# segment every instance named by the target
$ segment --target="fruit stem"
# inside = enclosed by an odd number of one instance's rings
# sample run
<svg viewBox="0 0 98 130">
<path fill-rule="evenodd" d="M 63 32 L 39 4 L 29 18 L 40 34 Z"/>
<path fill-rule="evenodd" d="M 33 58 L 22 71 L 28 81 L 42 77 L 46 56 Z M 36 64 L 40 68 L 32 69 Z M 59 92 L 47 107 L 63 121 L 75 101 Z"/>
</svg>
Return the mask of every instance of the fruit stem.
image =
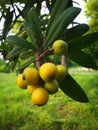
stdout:
<svg viewBox="0 0 98 130">
<path fill-rule="evenodd" d="M 53 51 L 53 49 L 48 49 L 46 50 L 40 54 L 36 57 L 36 61 L 38 61 L 42 58 L 49 54 L 50 53 L 54 52 Z"/>
<path fill-rule="evenodd" d="M 53 49 L 48 49 L 44 51 L 40 56 L 40 58 L 42 58 L 52 52 L 53 52 Z"/>
<path fill-rule="evenodd" d="M 61 63 L 62 65 L 66 65 L 66 59 L 65 55 L 62 55 Z"/>
<path fill-rule="evenodd" d="M 36 68 L 39 69 L 41 64 L 40 63 L 40 55 L 41 54 L 37 53 L 36 60 Z"/>
<path fill-rule="evenodd" d="M 50 54 L 51 53 L 53 53 L 53 49 L 49 49 L 45 50 L 45 51 L 41 53 L 37 53 L 36 60 L 36 65 L 37 69 L 39 69 L 41 65 L 40 61 L 41 59 L 42 58 Z"/>
</svg>

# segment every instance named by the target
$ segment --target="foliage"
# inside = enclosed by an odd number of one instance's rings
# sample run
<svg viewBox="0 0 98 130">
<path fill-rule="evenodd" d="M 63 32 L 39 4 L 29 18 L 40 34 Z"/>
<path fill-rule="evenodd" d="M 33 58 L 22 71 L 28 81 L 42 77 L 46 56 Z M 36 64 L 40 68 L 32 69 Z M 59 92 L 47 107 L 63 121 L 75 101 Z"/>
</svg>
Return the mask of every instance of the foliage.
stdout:
<svg viewBox="0 0 98 130">
<path fill-rule="evenodd" d="M 86 2 L 85 10 L 86 12 L 85 13 L 88 18 L 90 27 L 91 27 L 91 30 L 94 31 L 98 30 L 98 2 L 95 0 L 88 0 L 87 4 Z"/>
<path fill-rule="evenodd" d="M 95 0 L 88 0 L 87 2 L 85 1 L 86 2 L 85 7 L 85 15 L 86 15 L 88 19 L 88 23 L 90 27 L 89 33 L 90 32 L 98 31 L 98 2 Z M 98 42 L 96 42 L 96 43 L 92 45 L 87 49 L 86 50 L 97 62 L 98 64 Z"/>
<path fill-rule="evenodd" d="M 11 67 L 10 63 L 6 63 L 4 60 L 0 59 L 0 72 L 4 72 L 7 73 L 11 72 Z"/>
<path fill-rule="evenodd" d="M 75 25 L 74 20 L 78 15 L 81 11 L 81 9 L 77 7 L 73 7 L 73 3 L 72 0 L 53 0 L 55 1 L 45 0 L 47 9 L 48 7 L 49 13 L 47 14 L 41 14 L 41 7 L 43 0 L 38 1 L 36 0 L 30 0 L 28 1 L 24 1 L 24 5 L 21 10 L 17 4 L 16 5 L 17 1 L 15 3 L 11 1 L 10 2 L 12 3 L 8 3 L 8 7 L 7 5 L 1 5 L 1 11 L 3 12 L 1 18 L 3 17 L 5 18 L 4 27 L 2 31 L 1 40 L 2 40 L 1 44 L 1 48 L 0 50 L 4 56 L 4 54 L 5 54 L 4 58 L 8 60 L 12 63 L 12 69 L 16 68 L 19 73 L 23 72 L 24 68 L 32 64 L 37 68 L 39 69 L 40 65 L 46 62 L 51 60 L 51 55 L 54 56 L 53 52 L 52 47 L 53 42 L 59 39 L 61 39 L 68 42 L 68 50 L 67 55 L 65 55 L 61 57 L 59 57 L 59 63 L 61 63 L 64 58 L 69 59 L 84 67 L 96 69 L 97 67 L 96 63 L 91 56 L 86 53 L 85 53 L 83 49 L 95 43 L 98 39 L 98 32 L 93 32 L 89 34 L 85 34 L 89 31 L 89 26 L 86 24 L 79 24 Z M 60 87 L 64 93 L 71 97 L 72 98 L 80 102 L 88 102 L 88 100 L 87 96 L 78 83 L 74 80 L 72 76 L 68 74 L 64 80 L 60 81 L 59 81 L 61 85 Z M 23 23 L 20 29 L 18 34 L 12 35 L 9 36 L 8 33 L 13 26 L 17 21 L 20 16 L 22 17 L 23 21 L 22 20 Z M 58 58 L 52 61 L 56 64 L 57 62 Z M 63 85 L 70 86 L 69 89 L 67 88 Z M 18 13 L 18 15 L 16 14 L 16 10 L 14 9 L 17 9 Z M 73 26 L 69 28 L 69 25 Z M 62 84 L 64 81 L 64 85 Z M 22 4 L 19 5 L 22 6 Z M 67 66 L 67 61 L 66 64 Z"/>
</svg>

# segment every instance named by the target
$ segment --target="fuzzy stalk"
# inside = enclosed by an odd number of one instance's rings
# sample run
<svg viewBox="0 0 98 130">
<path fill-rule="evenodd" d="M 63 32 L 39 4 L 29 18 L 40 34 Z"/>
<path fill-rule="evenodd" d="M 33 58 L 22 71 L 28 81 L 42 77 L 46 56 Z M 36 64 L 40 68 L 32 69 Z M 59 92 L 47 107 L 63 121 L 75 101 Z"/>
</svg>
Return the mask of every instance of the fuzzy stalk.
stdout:
<svg viewBox="0 0 98 130">
<path fill-rule="evenodd" d="M 61 62 L 62 65 L 66 65 L 66 59 L 65 55 L 62 55 Z"/>
</svg>

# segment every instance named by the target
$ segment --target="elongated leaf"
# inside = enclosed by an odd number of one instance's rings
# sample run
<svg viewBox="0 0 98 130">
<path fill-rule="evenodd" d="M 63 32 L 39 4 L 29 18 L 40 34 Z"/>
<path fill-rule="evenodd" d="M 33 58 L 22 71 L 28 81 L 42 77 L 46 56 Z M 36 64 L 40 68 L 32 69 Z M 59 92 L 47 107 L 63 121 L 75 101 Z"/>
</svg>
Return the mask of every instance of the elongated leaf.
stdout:
<svg viewBox="0 0 98 130">
<path fill-rule="evenodd" d="M 6 18 L 4 22 L 4 26 L 2 34 L 4 38 L 5 38 L 9 31 L 12 23 L 13 15 L 13 11 L 11 11 L 11 13 L 9 8 L 6 15 Z"/>
<path fill-rule="evenodd" d="M 94 43 L 98 40 L 98 32 L 95 32 L 88 34 L 80 37 L 71 41 L 68 42 L 69 47 L 69 51 L 72 52 L 73 50 L 76 51 L 80 49 L 81 49 L 85 48 Z"/>
<path fill-rule="evenodd" d="M 25 51 L 25 48 L 23 48 L 16 46 L 17 47 L 13 48 L 13 50 L 9 52 L 6 58 L 7 60 L 11 60 L 19 56 L 19 54 Z"/>
<path fill-rule="evenodd" d="M 80 12 L 82 10 L 80 9 L 81 8 L 71 7 L 62 12 L 60 16 L 56 19 L 55 23 L 53 23 L 52 27 L 50 29 L 46 38 L 46 42 L 45 47 L 46 48 L 51 45 L 54 41 L 58 39 L 58 38 L 64 31 L 67 27 L 75 18 Z"/>
<path fill-rule="evenodd" d="M 85 67 L 90 68 L 95 68 L 93 69 L 97 68 L 97 66 L 95 62 L 92 57 L 87 54 L 84 52 L 80 50 L 80 51 L 71 52 L 69 55 L 69 58 L 78 64 Z"/>
<path fill-rule="evenodd" d="M 29 43 L 25 40 L 22 38 L 15 36 L 10 36 L 6 38 L 6 40 L 7 42 L 15 45 L 23 48 L 26 48 L 27 50 L 30 49 L 34 50 L 34 48 L 31 43 Z"/>
<path fill-rule="evenodd" d="M 54 7 L 51 13 L 51 17 L 49 21 L 48 27 L 46 32 L 46 36 L 47 35 L 49 31 L 52 26 L 50 26 L 54 23 L 52 22 L 55 22 L 55 20 L 58 16 L 59 18 L 59 16 L 62 12 L 62 10 L 63 12 L 65 8 L 69 6 L 67 6 L 68 0 L 56 0 Z"/>
<path fill-rule="evenodd" d="M 36 10 L 38 15 L 40 15 L 41 7 L 41 1 L 38 1 L 37 3 Z"/>
<path fill-rule="evenodd" d="M 70 41 L 77 38 L 81 36 L 89 30 L 89 26 L 86 24 L 81 24 L 77 25 L 71 28 L 66 30 L 62 36 L 60 36 L 63 40 L 68 41 Z"/>
<path fill-rule="evenodd" d="M 88 97 L 86 95 L 84 91 L 80 86 L 71 76 L 71 75 L 68 74 L 66 78 L 64 80 L 58 81 L 59 83 L 59 85 L 62 91 L 67 95 L 73 99 L 79 102 L 85 103 L 88 102 Z"/>
<path fill-rule="evenodd" d="M 43 38 L 41 27 L 41 23 L 39 18 L 38 17 L 36 10 L 33 8 L 30 10 L 29 10 L 27 15 L 28 19 L 26 19 L 27 21 L 27 26 L 30 26 L 31 32 L 34 34 L 32 34 L 37 41 L 37 42 L 39 45 L 40 48 L 42 46 Z"/>
<path fill-rule="evenodd" d="M 17 68 L 19 72 L 21 72 L 22 73 L 24 69 L 34 62 L 36 60 L 30 59 L 29 60 L 25 62 L 25 63 L 21 65 Z"/>
<path fill-rule="evenodd" d="M 34 56 L 34 52 L 31 50 L 27 50 L 29 51 L 25 51 L 21 53 L 19 57 L 23 60 L 27 59 L 32 56 Z"/>
<path fill-rule="evenodd" d="M 33 30 L 32 29 L 31 25 L 29 24 L 30 25 L 26 27 L 26 30 L 29 37 L 32 43 L 32 47 L 33 46 L 35 50 L 39 50 L 40 48 L 39 44 L 36 43 L 38 43 Z"/>
</svg>

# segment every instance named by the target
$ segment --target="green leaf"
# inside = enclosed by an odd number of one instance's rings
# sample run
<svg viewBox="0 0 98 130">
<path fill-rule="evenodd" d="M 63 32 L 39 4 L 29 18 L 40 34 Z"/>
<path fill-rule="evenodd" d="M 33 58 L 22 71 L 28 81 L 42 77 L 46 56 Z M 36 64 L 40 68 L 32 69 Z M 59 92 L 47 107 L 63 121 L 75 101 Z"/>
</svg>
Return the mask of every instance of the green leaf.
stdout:
<svg viewBox="0 0 98 130">
<path fill-rule="evenodd" d="M 75 51 L 68 54 L 69 58 L 78 64 L 85 67 L 90 68 L 95 68 L 93 69 L 97 68 L 97 66 L 95 62 L 91 56 L 80 50 L 81 51 Z"/>
<path fill-rule="evenodd" d="M 18 67 L 17 70 L 22 73 L 24 69 L 34 62 L 36 60 L 34 59 L 30 59 L 23 64 Z"/>
<path fill-rule="evenodd" d="M 38 45 L 37 45 L 39 49 L 42 45 L 43 41 L 43 37 L 41 28 L 41 24 L 40 17 L 39 19 L 36 11 L 33 7 L 32 9 L 28 11 L 27 16 L 26 18 L 25 16 L 25 25 L 26 29 L 27 27 L 31 30 L 29 30 L 31 34 L 30 33 L 30 37 L 32 42 L 33 44 L 33 40 L 34 39 L 36 39 Z M 33 39 L 32 39 L 31 37 L 33 37 Z"/>
<path fill-rule="evenodd" d="M 34 50 L 34 48 L 32 44 L 27 42 L 27 41 L 22 38 L 21 38 L 17 36 L 10 36 L 6 38 L 6 41 L 11 44 L 13 44 L 20 47 L 27 49 L 27 50 L 30 49 Z"/>
<path fill-rule="evenodd" d="M 64 34 L 61 36 L 60 36 L 63 40 L 68 41 L 70 41 L 77 38 L 81 36 L 89 30 L 89 26 L 86 24 L 80 24 L 78 25 L 77 25 L 69 29 L 65 30 Z"/>
<path fill-rule="evenodd" d="M 48 26 L 46 33 L 46 35 L 47 35 L 50 29 L 52 24 L 53 24 L 54 21 L 55 23 L 55 20 L 58 16 L 59 18 L 59 15 L 63 12 L 61 11 L 65 11 L 64 10 L 67 6 L 68 0 L 56 0 L 55 4 L 54 5 L 53 9 L 51 13 L 51 17 L 49 21 Z"/>
<path fill-rule="evenodd" d="M 40 15 L 41 7 L 41 1 L 38 1 L 36 7 L 37 14 Z"/>
<path fill-rule="evenodd" d="M 71 76 L 71 75 L 68 74 L 64 80 L 58 81 L 59 83 L 60 89 L 67 95 L 73 99 L 79 102 L 85 103 L 88 102 L 88 98 L 85 93 L 84 91 L 80 86 Z"/>
<path fill-rule="evenodd" d="M 36 51 L 40 49 L 40 48 L 39 44 L 36 43 L 38 43 L 36 38 L 35 37 L 34 31 L 32 29 L 31 25 L 30 25 L 26 27 L 26 30 L 29 37 L 31 41 L 32 45 Z"/>
<path fill-rule="evenodd" d="M 62 34 L 69 24 L 71 24 L 71 23 L 76 17 L 80 12 L 82 10 L 79 8 L 73 7 L 69 7 L 69 8 L 62 12 L 52 25 L 49 30 L 48 34 L 46 38 L 45 48 L 49 47 L 49 45 L 50 47 L 52 43 L 59 38 L 60 35 Z"/>
<path fill-rule="evenodd" d="M 27 50 L 29 51 L 25 51 L 21 53 L 19 57 L 23 60 L 28 59 L 30 57 L 34 56 L 34 52 L 31 50 Z"/>
<path fill-rule="evenodd" d="M 2 33 L 3 37 L 5 38 L 11 28 L 12 21 L 13 17 L 13 11 L 9 11 L 11 10 L 9 8 L 7 11 L 6 17 L 4 23 L 4 27 Z"/>
<path fill-rule="evenodd" d="M 19 54 L 25 51 L 25 48 L 22 48 L 17 46 L 12 49 L 14 50 L 11 50 L 8 54 L 6 58 L 7 60 L 11 60 L 19 56 Z"/>
<path fill-rule="evenodd" d="M 98 32 L 95 32 L 88 34 L 80 37 L 71 41 L 68 42 L 69 50 L 70 52 L 79 50 L 80 49 L 86 48 L 87 47 L 94 43 L 98 40 Z"/>
</svg>

